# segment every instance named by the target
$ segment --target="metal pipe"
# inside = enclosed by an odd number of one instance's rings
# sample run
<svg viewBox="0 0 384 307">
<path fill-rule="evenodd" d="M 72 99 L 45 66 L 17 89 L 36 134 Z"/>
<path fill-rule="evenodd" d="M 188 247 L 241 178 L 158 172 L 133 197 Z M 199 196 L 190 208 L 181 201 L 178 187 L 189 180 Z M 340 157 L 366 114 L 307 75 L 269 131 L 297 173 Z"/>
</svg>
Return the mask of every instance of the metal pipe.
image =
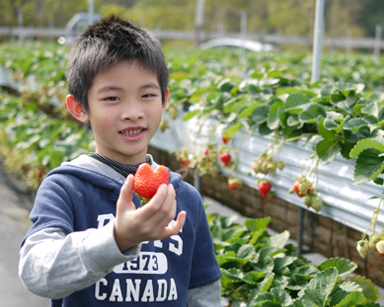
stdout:
<svg viewBox="0 0 384 307">
<path fill-rule="evenodd" d="M 324 0 L 316 0 L 316 7 L 315 22 L 314 31 L 313 50 L 312 71 L 312 75 L 311 82 L 315 82 L 319 80 L 320 72 L 320 62 L 322 47 L 323 32 L 324 14 Z"/>
</svg>

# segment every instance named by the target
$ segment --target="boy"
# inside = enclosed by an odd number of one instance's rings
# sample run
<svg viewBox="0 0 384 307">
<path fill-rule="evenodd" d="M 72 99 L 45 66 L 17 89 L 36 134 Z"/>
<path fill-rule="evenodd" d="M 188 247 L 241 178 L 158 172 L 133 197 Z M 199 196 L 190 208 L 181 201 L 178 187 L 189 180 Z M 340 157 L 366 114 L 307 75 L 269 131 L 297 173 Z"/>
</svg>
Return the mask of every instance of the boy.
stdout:
<svg viewBox="0 0 384 307">
<path fill-rule="evenodd" d="M 158 166 L 147 152 L 148 143 L 158 128 L 168 100 L 168 71 L 160 45 L 149 33 L 127 21 L 116 17 L 109 17 L 93 24 L 75 41 L 70 54 L 67 69 L 69 95 L 66 100 L 67 109 L 79 122 L 90 123 L 96 144 L 96 152 L 81 156 L 70 162 L 65 163 L 47 174 L 38 191 L 30 217 L 34 223 L 23 240 L 20 255 L 19 274 L 27 288 L 34 293 L 51 298 L 51 306 L 179 306 L 220 306 L 220 270 L 215 259 L 211 237 L 200 195 L 193 187 L 181 180 L 178 174 L 169 171 L 169 186 L 162 185 L 152 199 L 143 207 L 139 207 L 139 200 L 133 192 L 133 175 L 140 163 L 147 162 L 154 168 Z"/>
</svg>

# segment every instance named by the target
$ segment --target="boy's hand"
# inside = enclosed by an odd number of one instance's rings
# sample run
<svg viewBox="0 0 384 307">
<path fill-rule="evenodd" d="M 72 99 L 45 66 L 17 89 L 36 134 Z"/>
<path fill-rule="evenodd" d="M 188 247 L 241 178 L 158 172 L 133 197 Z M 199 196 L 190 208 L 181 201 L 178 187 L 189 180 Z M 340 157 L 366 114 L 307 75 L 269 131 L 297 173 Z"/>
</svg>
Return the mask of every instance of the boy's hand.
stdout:
<svg viewBox="0 0 384 307">
<path fill-rule="evenodd" d="M 177 234 L 185 224 L 186 212 L 182 211 L 178 214 L 176 222 L 168 227 L 168 224 L 175 218 L 176 212 L 176 206 L 175 191 L 172 185 L 161 185 L 153 198 L 144 206 L 137 209 L 132 201 L 133 195 L 133 185 L 134 179 L 133 175 L 129 175 L 126 180 L 121 189 L 119 197 L 117 201 L 116 216 L 114 231 L 115 239 L 120 251 L 124 251 L 131 247 L 135 246 L 144 241 L 149 241 L 160 240 Z"/>
</svg>

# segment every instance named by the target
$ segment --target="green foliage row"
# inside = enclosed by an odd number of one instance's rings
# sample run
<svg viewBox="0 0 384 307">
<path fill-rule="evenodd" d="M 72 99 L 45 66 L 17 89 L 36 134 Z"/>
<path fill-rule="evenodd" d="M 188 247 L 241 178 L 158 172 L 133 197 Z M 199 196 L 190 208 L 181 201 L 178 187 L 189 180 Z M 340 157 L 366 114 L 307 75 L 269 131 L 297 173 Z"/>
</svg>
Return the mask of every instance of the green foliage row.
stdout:
<svg viewBox="0 0 384 307">
<path fill-rule="evenodd" d="M 314 265 L 304 258 L 298 256 L 298 250 L 292 245 L 287 243 L 289 236 L 288 231 L 272 236 L 268 234 L 266 228 L 270 222 L 270 218 L 254 219 L 245 220 L 243 225 L 236 223 L 236 216 L 222 216 L 217 213 L 207 215 L 209 222 L 217 259 L 223 274 L 221 279 L 222 289 L 222 295 L 228 300 L 229 306 L 239 306 L 239 302 L 243 302 L 249 307 L 277 307 L 282 306 L 293 307 L 316 306 L 320 307 L 327 306 L 349 307 L 354 306 L 379 306 L 376 302 L 380 297 L 374 285 L 371 281 L 361 276 L 353 274 L 358 265 L 344 258 L 336 258 L 328 259 L 318 265 Z"/>
<path fill-rule="evenodd" d="M 257 131 L 262 135 L 274 134 L 285 141 L 292 140 L 303 137 L 312 138 L 316 148 L 316 153 L 320 160 L 325 164 L 332 162 L 336 155 L 340 154 L 347 159 L 359 157 L 355 171 L 354 183 L 359 184 L 373 180 L 384 168 L 381 147 L 376 156 L 365 152 L 365 139 L 375 139 L 378 143 L 383 143 L 384 103 L 377 94 L 363 92 L 364 84 L 357 84 L 336 82 L 330 85 L 325 85 L 320 82 L 313 84 L 302 82 L 295 78 L 286 78 L 281 70 L 273 70 L 264 73 L 256 72 L 250 74 L 249 79 L 238 82 L 219 76 L 212 77 L 198 80 L 194 92 L 186 99 L 190 103 L 197 106 L 184 116 L 185 121 L 197 116 L 203 126 L 205 118 L 214 118 L 225 128 L 224 137 L 231 139 L 242 128 L 252 131 Z M 376 163 L 372 165 L 372 157 Z"/>
<path fill-rule="evenodd" d="M 196 50 L 186 51 L 165 50 L 170 68 L 170 95 L 169 110 L 192 105 L 192 111 L 185 116 L 186 120 L 195 116 L 202 118 L 213 117 L 227 127 L 227 136 L 233 137 L 240 128 L 255 129 L 262 134 L 274 133 L 286 139 L 306 136 L 310 137 L 317 136 L 317 153 L 322 161 L 328 163 L 340 152 L 345 158 L 358 158 L 355 180 L 356 184 L 375 179 L 384 168 L 381 146 L 375 146 L 376 152 L 365 151 L 366 147 L 358 147 L 350 151 L 358 142 L 367 139 L 382 143 L 383 100 L 380 93 L 383 89 L 382 81 L 384 72 L 376 68 L 384 64 L 383 57 L 360 55 L 324 54 L 322 61 L 321 81 L 311 84 L 310 79 L 311 56 L 306 54 L 264 53 L 250 53 L 239 50 Z M 66 93 L 65 82 L 66 57 L 70 48 L 52 44 L 31 43 L 22 45 L 18 44 L 0 45 L 0 64 L 13 72 L 15 81 L 22 83 L 21 98 L 27 103 L 37 104 L 42 111 L 59 120 L 71 120 L 63 105 Z M 374 158 L 375 164 L 366 164 L 367 158 Z"/>
</svg>

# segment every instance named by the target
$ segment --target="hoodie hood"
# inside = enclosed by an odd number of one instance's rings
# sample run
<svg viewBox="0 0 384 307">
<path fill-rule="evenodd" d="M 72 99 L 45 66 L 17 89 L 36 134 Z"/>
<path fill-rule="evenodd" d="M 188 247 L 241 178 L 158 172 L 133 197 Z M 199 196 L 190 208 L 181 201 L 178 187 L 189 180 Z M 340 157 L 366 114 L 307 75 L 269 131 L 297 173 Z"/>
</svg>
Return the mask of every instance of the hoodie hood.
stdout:
<svg viewBox="0 0 384 307">
<path fill-rule="evenodd" d="M 88 182 L 97 187 L 109 190 L 115 190 L 118 185 L 119 189 L 125 180 L 125 177 L 104 163 L 85 154 L 84 154 L 69 162 L 65 162 L 59 167 L 49 172 L 46 177 L 54 175 L 62 175 L 64 174 L 77 177 L 83 181 Z M 171 172 L 168 168 L 169 174 L 169 183 L 173 184 L 176 191 L 180 185 L 181 175 L 177 173 Z M 151 166 L 153 170 L 160 165 L 154 162 L 152 156 L 150 157 L 152 161 Z"/>
</svg>

